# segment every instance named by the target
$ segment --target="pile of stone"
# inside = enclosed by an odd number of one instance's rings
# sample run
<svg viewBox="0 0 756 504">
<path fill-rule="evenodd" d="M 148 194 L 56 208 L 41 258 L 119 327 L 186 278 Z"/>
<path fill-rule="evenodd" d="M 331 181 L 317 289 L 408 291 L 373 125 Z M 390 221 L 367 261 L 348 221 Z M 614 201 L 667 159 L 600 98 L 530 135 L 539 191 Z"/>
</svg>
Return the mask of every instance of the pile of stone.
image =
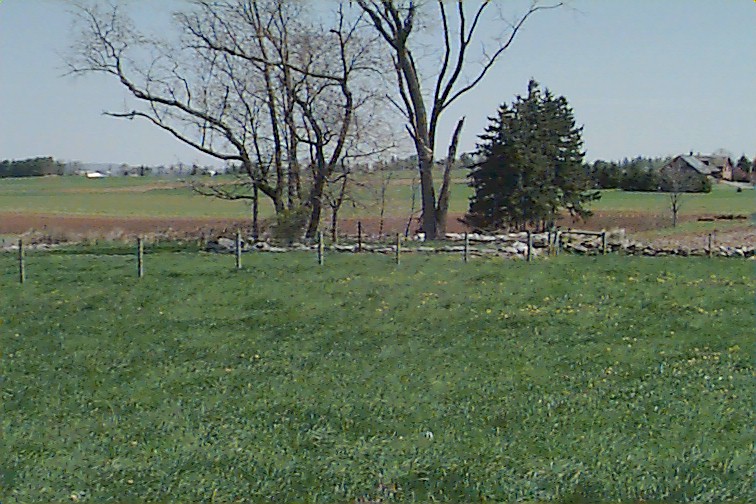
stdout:
<svg viewBox="0 0 756 504">
<path fill-rule="evenodd" d="M 705 256 L 741 258 L 756 258 L 756 247 L 750 246 L 735 247 L 731 246 L 713 246 L 710 254 L 708 249 L 703 247 L 695 248 L 681 245 L 677 246 L 654 246 L 637 242 L 632 242 L 623 250 L 626 254 L 631 255 L 654 256 L 682 256 L 701 257 Z"/>
<path fill-rule="evenodd" d="M 703 256 L 756 258 L 756 247 L 750 246 L 733 247 L 729 246 L 713 246 L 711 253 L 705 248 L 693 248 L 680 245 L 676 246 L 657 246 L 628 239 L 623 229 L 606 231 L 603 236 L 599 233 L 568 230 L 560 232 L 557 245 L 557 235 L 553 233 L 531 233 L 530 240 L 532 247 L 530 251 L 531 258 L 557 253 L 565 253 L 583 255 L 599 255 L 605 253 L 622 253 L 627 255 L 648 256 Z M 402 245 L 401 253 L 442 253 L 463 254 L 466 247 L 469 256 L 496 256 L 525 259 L 528 255 L 528 234 L 524 232 L 512 233 L 489 235 L 470 232 L 467 236 L 467 245 L 463 244 L 466 235 L 458 233 L 446 233 L 446 244 L 434 246 L 424 245 L 425 240 L 422 233 L 413 237 Z M 359 246 L 353 242 L 325 246 L 326 251 L 349 253 L 363 252 L 370 253 L 392 254 L 396 253 L 396 245 L 383 242 L 365 242 Z M 317 243 L 309 244 L 295 243 L 287 246 L 275 245 L 262 241 L 249 244 L 242 240 L 242 252 L 266 252 L 315 251 L 318 247 Z M 236 249 L 235 239 L 219 238 L 207 243 L 205 251 L 219 253 L 234 253 Z"/>
</svg>

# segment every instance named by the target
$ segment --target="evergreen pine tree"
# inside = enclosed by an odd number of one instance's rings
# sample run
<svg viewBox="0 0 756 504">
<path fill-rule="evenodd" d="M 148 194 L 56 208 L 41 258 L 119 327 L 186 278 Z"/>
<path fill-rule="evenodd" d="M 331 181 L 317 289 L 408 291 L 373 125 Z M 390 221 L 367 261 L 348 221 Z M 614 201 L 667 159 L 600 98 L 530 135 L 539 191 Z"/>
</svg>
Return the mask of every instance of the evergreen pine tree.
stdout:
<svg viewBox="0 0 756 504">
<path fill-rule="evenodd" d="M 527 97 L 518 96 L 510 107 L 502 104 L 480 139 L 477 153 L 481 161 L 472 167 L 469 178 L 474 191 L 465 221 L 474 227 L 482 229 L 498 229 L 507 227 L 521 230 L 529 226 L 546 226 L 552 223 L 562 209 L 577 217 L 584 217 L 590 214 L 585 203 L 598 198 L 598 193 L 588 191 L 593 183 L 588 170 L 583 163 L 581 128 L 576 126 L 572 111 L 564 97 L 555 97 L 549 90 L 541 91 L 536 81 L 530 80 Z"/>
</svg>

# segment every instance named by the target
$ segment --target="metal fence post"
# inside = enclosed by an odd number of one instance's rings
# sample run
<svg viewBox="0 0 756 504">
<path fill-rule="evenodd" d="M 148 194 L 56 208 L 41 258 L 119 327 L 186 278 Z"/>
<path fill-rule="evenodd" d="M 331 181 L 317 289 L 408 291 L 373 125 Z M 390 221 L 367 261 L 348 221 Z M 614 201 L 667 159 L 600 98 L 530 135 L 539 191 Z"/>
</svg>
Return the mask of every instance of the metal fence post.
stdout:
<svg viewBox="0 0 756 504">
<path fill-rule="evenodd" d="M 532 255 L 533 243 L 532 234 L 531 230 L 527 230 L 527 260 L 529 263 L 532 259 Z"/>
<path fill-rule="evenodd" d="M 362 225 L 361 221 L 358 221 L 357 225 L 358 233 L 357 252 L 362 252 Z"/>
<path fill-rule="evenodd" d="M 323 233 L 321 230 L 318 234 L 318 244 L 317 248 L 318 254 L 318 264 L 322 266 L 324 263 L 324 250 Z"/>
<path fill-rule="evenodd" d="M 235 248 L 235 257 L 236 269 L 239 270 L 242 268 L 241 259 L 242 248 L 241 231 L 237 229 L 236 233 Z"/>
<path fill-rule="evenodd" d="M 396 232 L 396 242 L 395 261 L 398 266 L 400 263 L 400 234 Z"/>
<path fill-rule="evenodd" d="M 24 255 L 23 240 L 19 237 L 18 244 L 18 252 L 19 274 L 19 283 L 23 284 L 25 281 L 25 272 Z"/>
<path fill-rule="evenodd" d="M 143 240 L 140 236 L 137 239 L 137 270 L 138 278 L 143 278 L 144 274 L 143 248 Z"/>
<path fill-rule="evenodd" d="M 467 263 L 469 259 L 469 236 L 468 232 L 464 232 L 464 250 L 463 259 L 464 263 Z"/>
</svg>

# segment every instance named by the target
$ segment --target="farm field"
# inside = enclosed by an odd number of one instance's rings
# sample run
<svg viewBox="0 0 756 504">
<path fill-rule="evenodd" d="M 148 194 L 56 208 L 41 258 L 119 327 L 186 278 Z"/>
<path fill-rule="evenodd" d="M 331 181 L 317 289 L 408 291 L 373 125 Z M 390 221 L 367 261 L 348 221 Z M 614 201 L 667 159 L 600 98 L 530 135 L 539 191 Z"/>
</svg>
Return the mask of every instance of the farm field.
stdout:
<svg viewBox="0 0 756 504">
<path fill-rule="evenodd" d="M 224 201 L 193 194 L 186 184 L 175 179 L 116 177 L 97 179 L 70 176 L 11 179 L 0 179 L 0 212 L 11 212 L 29 214 L 42 214 L 83 216 L 138 217 L 240 218 L 249 216 L 249 205 L 238 201 Z"/>
<path fill-rule="evenodd" d="M 220 235 L 251 224 L 249 202 L 220 200 L 193 194 L 184 182 L 175 179 L 122 177 L 93 180 L 77 177 L 46 177 L 34 179 L 0 179 L 0 236 L 13 241 L 17 235 L 34 230 L 38 238 L 43 240 L 122 239 L 141 234 L 161 233 L 178 238 Z M 746 216 L 753 212 L 755 194 L 750 188 L 738 193 L 732 186 L 716 185 L 709 195 L 685 195 L 677 229 L 672 227 L 665 194 L 627 193 L 616 190 L 603 191 L 601 200 L 593 204 L 594 215 L 584 222 L 576 222 L 567 216 L 558 221 L 559 226 L 595 230 L 624 228 L 636 239 L 651 242 L 673 242 L 695 247 L 712 232 L 718 244 L 740 246 L 756 243 L 756 234 L 749 220 L 723 220 L 699 222 L 697 217 L 727 214 Z M 384 219 L 381 219 L 380 190 L 382 180 L 380 174 L 365 174 L 355 196 L 360 205 L 346 204 L 340 214 L 340 233 L 356 234 L 358 220 L 369 235 L 404 233 L 411 218 L 413 183 L 410 172 L 395 172 L 386 190 Z M 459 220 L 466 211 L 470 189 L 466 186 L 463 170 L 455 171 L 448 226 L 449 232 L 462 232 L 467 229 Z M 417 230 L 420 205 L 418 196 L 409 230 Z M 272 206 L 266 200 L 261 203 L 261 216 L 265 219 L 273 216 Z M 331 226 L 327 209 L 323 215 L 323 228 Z M 215 178 L 218 183 L 233 182 L 232 176 Z"/>
<path fill-rule="evenodd" d="M 746 189 L 738 193 L 735 187 L 716 183 L 709 194 L 683 194 L 681 215 L 702 214 L 752 214 L 756 208 L 756 192 L 752 189 Z M 652 193 L 630 192 L 619 190 L 603 190 L 601 199 L 592 206 L 596 211 L 619 211 L 651 212 L 660 213 L 669 212 L 669 204 L 668 195 L 663 193 Z"/>
<path fill-rule="evenodd" d="M 243 218 L 249 216 L 249 203 L 235 201 L 224 201 L 194 194 L 184 183 L 175 179 L 117 177 L 92 180 L 81 177 L 42 177 L 18 179 L 0 179 L 0 213 L 14 212 L 40 214 L 87 215 L 125 217 L 176 217 Z M 685 195 L 681 213 L 685 215 L 712 214 L 753 214 L 756 195 L 751 189 L 738 193 L 734 187 L 716 184 L 711 193 Z M 594 203 L 592 208 L 596 211 L 663 213 L 668 211 L 667 195 L 657 193 L 640 193 L 617 190 L 604 190 L 600 201 Z M 386 215 L 401 217 L 410 214 L 412 195 L 412 182 L 406 173 L 399 173 L 389 182 L 386 198 Z M 374 215 L 379 208 L 377 193 L 382 182 L 377 174 L 367 174 L 362 181 L 366 186 L 357 190 L 357 199 L 366 203 L 360 207 L 343 209 L 345 216 Z M 462 171 L 456 171 L 450 209 L 454 215 L 466 212 L 471 189 L 467 186 Z M 266 200 L 261 211 L 268 216 L 273 212 Z M 220 183 L 233 182 L 232 177 L 217 177 Z"/>
<path fill-rule="evenodd" d="M 232 256 L 147 251 L 145 279 L 137 280 L 132 255 L 28 252 L 26 285 L 16 285 L 15 259 L 10 253 L 0 254 L 0 345 L 1 415 L 0 501 L 7 502 L 352 502 L 360 496 L 407 502 L 639 502 L 755 502 L 754 423 L 753 300 L 755 285 L 751 263 L 733 260 L 607 257 L 561 257 L 533 262 L 478 260 L 464 266 L 458 257 L 407 256 L 398 268 L 387 256 L 329 255 L 320 269 L 311 254 L 245 255 L 245 270 L 234 272 Z"/>
</svg>

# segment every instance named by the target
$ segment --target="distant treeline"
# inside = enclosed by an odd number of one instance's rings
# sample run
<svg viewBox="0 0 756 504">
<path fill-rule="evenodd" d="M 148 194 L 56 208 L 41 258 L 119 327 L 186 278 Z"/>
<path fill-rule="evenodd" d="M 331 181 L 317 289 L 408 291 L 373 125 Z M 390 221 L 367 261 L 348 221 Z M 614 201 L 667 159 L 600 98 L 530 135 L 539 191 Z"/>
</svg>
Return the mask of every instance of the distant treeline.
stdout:
<svg viewBox="0 0 756 504">
<path fill-rule="evenodd" d="M 592 181 L 594 189 L 620 189 L 628 191 L 643 191 L 654 192 L 663 190 L 664 186 L 660 169 L 672 160 L 672 157 L 647 157 L 639 156 L 631 159 L 627 158 L 619 161 L 613 161 L 597 160 L 591 163 L 585 163 L 584 168 Z M 414 155 L 403 159 L 394 157 L 389 161 L 378 162 L 373 165 L 374 169 L 391 171 L 396 170 L 417 170 L 417 159 Z M 473 153 L 464 153 L 455 163 L 455 168 L 469 168 L 473 166 L 479 161 Z M 694 192 L 708 192 L 711 188 L 711 183 L 703 177 L 700 186 L 695 188 Z"/>
<path fill-rule="evenodd" d="M 650 158 L 639 156 L 632 159 L 625 158 L 621 162 L 598 160 L 585 166 L 588 171 L 596 189 L 621 189 L 627 191 L 645 191 L 652 192 L 664 190 L 666 183 L 660 172 L 661 168 L 671 161 L 672 157 L 664 157 Z M 701 177 L 698 183 L 686 190 L 690 192 L 709 192 L 711 188 L 711 181 L 705 177 Z"/>
<path fill-rule="evenodd" d="M 586 165 L 596 189 L 621 189 L 631 191 L 657 191 L 660 184 L 659 170 L 672 159 L 670 158 L 648 158 L 640 156 L 631 159 L 626 158 L 621 161 L 610 161 L 598 160 Z"/>
<path fill-rule="evenodd" d="M 0 178 L 17 177 L 33 177 L 51 175 L 64 175 L 65 164 L 54 160 L 52 157 L 39 157 L 22 160 L 6 160 L 0 161 Z"/>
</svg>

